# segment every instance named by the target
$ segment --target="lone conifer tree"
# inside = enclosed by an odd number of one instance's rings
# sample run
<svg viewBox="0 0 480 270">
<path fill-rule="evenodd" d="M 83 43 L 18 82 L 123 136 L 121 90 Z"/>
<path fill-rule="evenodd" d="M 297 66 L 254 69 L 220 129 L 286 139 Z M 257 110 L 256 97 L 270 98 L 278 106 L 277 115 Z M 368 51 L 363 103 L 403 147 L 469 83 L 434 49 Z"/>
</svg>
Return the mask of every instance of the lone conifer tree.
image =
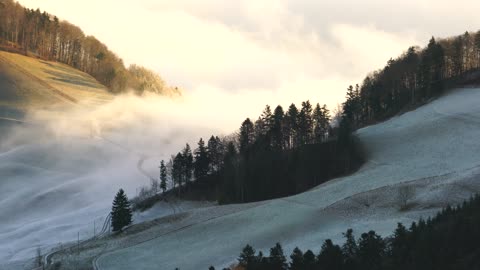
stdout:
<svg viewBox="0 0 480 270">
<path fill-rule="evenodd" d="M 112 207 L 111 216 L 111 224 L 113 232 L 119 231 L 126 226 L 130 225 L 132 222 L 132 211 L 127 197 L 123 189 L 120 189 L 117 193 L 114 199 Z"/>
</svg>

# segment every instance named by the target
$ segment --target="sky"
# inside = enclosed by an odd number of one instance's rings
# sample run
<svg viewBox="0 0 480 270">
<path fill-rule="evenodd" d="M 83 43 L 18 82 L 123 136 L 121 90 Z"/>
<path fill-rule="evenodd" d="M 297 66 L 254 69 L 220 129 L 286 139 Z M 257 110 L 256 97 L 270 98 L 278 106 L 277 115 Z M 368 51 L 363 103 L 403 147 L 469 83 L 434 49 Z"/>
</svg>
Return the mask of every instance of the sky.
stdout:
<svg viewBox="0 0 480 270">
<path fill-rule="evenodd" d="M 383 67 L 389 58 L 398 56 L 410 46 L 426 44 L 431 35 L 445 37 L 479 29 L 480 25 L 477 12 L 480 8 L 480 2 L 472 0 L 458 0 L 454 3 L 446 0 L 411 0 L 397 1 L 375 0 L 338 0 L 334 1 L 318 0 L 241 0 L 237 1 L 215 0 L 138 0 L 134 1 L 118 0 L 84 0 L 80 1 L 60 0 L 20 0 L 21 4 L 31 8 L 39 8 L 79 26 L 89 35 L 93 35 L 105 43 L 128 64 L 136 63 L 157 71 L 169 84 L 181 87 L 190 101 L 188 110 L 193 114 L 208 107 L 212 108 L 223 102 L 218 110 L 226 110 L 230 112 L 212 112 L 207 115 L 222 114 L 225 119 L 225 129 L 230 129 L 247 116 L 255 118 L 260 114 L 266 104 L 287 106 L 294 101 L 298 106 L 301 101 L 309 100 L 313 103 L 327 104 L 331 109 L 343 101 L 348 85 L 361 82 L 368 73 Z"/>
</svg>

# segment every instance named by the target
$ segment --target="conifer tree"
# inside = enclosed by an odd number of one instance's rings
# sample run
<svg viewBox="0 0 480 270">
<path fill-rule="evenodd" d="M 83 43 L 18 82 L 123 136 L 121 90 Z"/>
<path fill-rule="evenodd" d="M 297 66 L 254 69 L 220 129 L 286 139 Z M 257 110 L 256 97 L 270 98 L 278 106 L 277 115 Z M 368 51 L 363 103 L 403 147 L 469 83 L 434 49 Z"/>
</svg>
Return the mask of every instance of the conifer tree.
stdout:
<svg viewBox="0 0 480 270">
<path fill-rule="evenodd" d="M 323 125 L 323 114 L 322 109 L 318 103 L 317 103 L 314 109 L 312 114 L 314 123 L 314 127 L 313 131 L 314 137 L 314 143 L 320 143 L 322 142 L 325 135 L 323 132 L 322 123 Z"/>
<path fill-rule="evenodd" d="M 207 176 L 210 165 L 207 150 L 205 144 L 202 138 L 201 137 L 198 143 L 198 147 L 195 151 L 194 168 L 194 175 L 196 180 L 201 179 Z"/>
<path fill-rule="evenodd" d="M 299 144 L 298 137 L 297 135 L 299 131 L 299 125 L 298 121 L 299 113 L 297 107 L 292 103 L 289 107 L 285 117 L 285 122 L 286 144 L 288 149 L 296 148 Z"/>
<path fill-rule="evenodd" d="M 321 251 L 318 257 L 318 264 L 321 270 L 322 269 L 341 269 L 343 268 L 344 258 L 341 249 L 338 245 L 334 245 L 332 241 L 329 239 L 327 239 L 322 246 Z"/>
<path fill-rule="evenodd" d="M 297 135 L 299 136 L 298 141 L 299 141 L 301 145 L 311 143 L 311 142 L 313 131 L 312 107 L 309 101 L 304 101 L 306 102 L 302 102 L 302 107 L 299 114 L 298 119 L 299 131 Z"/>
<path fill-rule="evenodd" d="M 303 252 L 297 247 L 296 247 L 290 257 L 291 259 L 289 270 L 303 270 L 305 269 L 304 256 Z"/>
<path fill-rule="evenodd" d="M 270 253 L 268 261 L 269 263 L 270 269 L 280 270 L 284 270 L 288 269 L 288 264 L 287 266 L 286 258 L 284 254 L 282 246 L 278 242 L 275 246 L 270 249 Z"/>
<path fill-rule="evenodd" d="M 281 106 L 277 106 L 274 111 L 273 118 L 273 124 L 271 129 L 272 141 L 272 145 L 274 149 L 278 150 L 282 150 L 284 147 L 284 112 L 282 107 Z"/>
<path fill-rule="evenodd" d="M 253 144 L 254 138 L 254 126 L 253 124 L 249 118 L 247 118 L 242 124 L 240 130 L 239 138 L 240 148 L 240 153 L 246 153 L 249 147 Z"/>
<path fill-rule="evenodd" d="M 111 221 L 112 231 L 115 232 L 122 230 L 126 226 L 130 225 L 132 222 L 132 211 L 127 197 L 123 189 L 120 189 L 117 193 L 114 199 L 111 212 Z"/>
<path fill-rule="evenodd" d="M 303 259 L 303 261 L 305 268 L 303 269 L 308 270 L 316 270 L 317 268 L 317 263 L 315 255 L 311 250 L 307 250 L 304 254 Z"/>
<path fill-rule="evenodd" d="M 255 260 L 255 250 L 250 245 L 246 245 L 243 249 L 238 259 L 240 266 L 244 267 L 244 268 L 248 269 L 249 265 L 251 267 Z"/>
<path fill-rule="evenodd" d="M 272 113 L 271 109 L 269 105 L 266 105 L 266 106 L 263 112 L 262 111 L 261 119 L 264 124 L 264 128 L 263 133 L 265 135 L 272 129 L 274 122 L 274 117 Z"/>
<path fill-rule="evenodd" d="M 192 180 L 193 164 L 193 157 L 191 149 L 189 144 L 187 143 L 185 147 L 182 152 L 183 160 L 183 175 L 185 179 L 185 184 L 187 184 Z"/>
<path fill-rule="evenodd" d="M 223 156 L 224 148 L 222 142 L 218 136 L 216 136 L 216 137 L 212 135 L 208 142 L 207 149 L 207 155 L 209 162 L 209 172 L 213 174 L 217 172 L 221 167 L 223 163 Z"/>
<path fill-rule="evenodd" d="M 345 242 L 342 247 L 342 252 L 345 258 L 345 265 L 347 269 L 352 268 L 350 269 L 354 269 L 356 265 L 357 259 L 358 246 L 354 236 L 353 234 L 353 230 L 352 229 L 348 229 L 346 233 L 342 235 L 346 238 Z"/>
<path fill-rule="evenodd" d="M 182 153 L 179 152 L 173 159 L 172 164 L 172 179 L 174 183 L 174 187 L 176 184 L 180 189 L 182 186 L 183 181 L 184 177 L 184 168 L 183 170 L 184 159 Z"/>
<path fill-rule="evenodd" d="M 165 192 L 167 187 L 167 169 L 165 165 L 164 160 L 162 160 L 160 164 L 160 188 L 161 188 L 163 192 Z"/>
<path fill-rule="evenodd" d="M 392 239 L 390 245 L 391 254 L 390 255 L 392 258 L 393 263 L 399 265 L 406 262 L 408 258 L 408 254 L 410 250 L 410 248 L 408 244 L 408 232 L 406 228 L 400 223 L 399 222 L 395 231 Z"/>
<path fill-rule="evenodd" d="M 358 261 L 361 269 L 377 270 L 381 270 L 382 257 L 384 253 L 385 247 L 385 243 L 382 238 L 373 231 L 369 231 L 368 233 L 363 233 L 360 238 L 358 244 L 359 249 L 358 250 Z"/>
</svg>

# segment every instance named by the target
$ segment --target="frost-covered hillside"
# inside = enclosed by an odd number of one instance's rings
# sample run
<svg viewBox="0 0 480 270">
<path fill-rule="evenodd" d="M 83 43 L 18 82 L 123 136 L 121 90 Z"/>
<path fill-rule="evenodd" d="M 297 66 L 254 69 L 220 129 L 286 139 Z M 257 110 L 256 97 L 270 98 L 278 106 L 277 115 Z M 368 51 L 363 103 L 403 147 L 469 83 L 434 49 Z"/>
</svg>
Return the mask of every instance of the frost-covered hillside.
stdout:
<svg viewBox="0 0 480 270">
<path fill-rule="evenodd" d="M 477 104 L 480 97 L 480 89 L 461 89 L 416 110 L 394 118 L 384 123 L 358 130 L 358 134 L 368 153 L 368 162 L 355 174 L 328 182 L 310 191 L 292 197 L 254 204 L 240 209 L 229 206 L 220 206 L 201 211 L 202 215 L 196 215 L 196 211 L 189 212 L 177 220 L 165 222 L 162 230 L 151 230 L 149 241 L 126 241 L 117 247 L 111 245 L 96 256 L 94 263 L 98 269 L 174 269 L 178 267 L 183 270 L 206 269 L 211 265 L 221 267 L 233 262 L 243 246 L 250 244 L 265 250 L 278 242 L 285 243 L 288 252 L 296 245 L 317 250 L 324 239 L 329 238 L 341 241 L 341 233 L 351 228 L 359 232 L 371 229 L 385 235 L 391 232 L 397 222 L 408 223 L 422 216 L 427 216 L 449 203 L 459 202 L 480 190 L 480 183 L 477 179 L 480 169 L 480 108 Z M 408 196 L 408 211 L 400 211 L 402 203 L 398 193 L 405 186 L 413 187 L 414 191 Z M 186 222 L 188 226 L 178 226 Z"/>
</svg>

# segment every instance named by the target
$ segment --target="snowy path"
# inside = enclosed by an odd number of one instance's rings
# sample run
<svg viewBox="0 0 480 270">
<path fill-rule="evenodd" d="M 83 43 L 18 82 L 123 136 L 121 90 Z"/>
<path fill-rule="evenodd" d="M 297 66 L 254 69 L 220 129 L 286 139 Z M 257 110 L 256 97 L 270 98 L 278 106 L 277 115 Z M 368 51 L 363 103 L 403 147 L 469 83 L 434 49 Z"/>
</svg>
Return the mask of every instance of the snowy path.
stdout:
<svg viewBox="0 0 480 270">
<path fill-rule="evenodd" d="M 278 241 L 284 243 L 287 253 L 296 245 L 318 251 L 323 240 L 327 238 L 340 239 L 342 232 L 351 227 L 360 232 L 371 228 L 383 234 L 390 234 L 397 222 L 407 223 L 432 213 L 447 203 L 459 202 L 480 189 L 476 177 L 480 170 L 480 142 L 480 110 L 477 104 L 480 99 L 480 91 L 476 89 L 465 89 L 453 93 L 418 109 L 380 124 L 359 130 L 358 134 L 367 149 L 371 162 L 366 163 L 355 175 L 333 180 L 307 192 L 287 198 L 269 201 L 244 210 L 210 220 L 206 220 L 141 243 L 118 247 L 115 251 L 101 255 L 96 261 L 99 269 L 174 269 L 178 267 L 183 270 L 206 269 L 211 265 L 219 267 L 227 265 L 235 259 L 244 245 L 251 244 L 257 248 L 266 250 Z M 395 195 L 401 185 L 413 185 L 417 193 L 412 197 L 413 207 L 411 211 L 399 212 Z"/>
</svg>

